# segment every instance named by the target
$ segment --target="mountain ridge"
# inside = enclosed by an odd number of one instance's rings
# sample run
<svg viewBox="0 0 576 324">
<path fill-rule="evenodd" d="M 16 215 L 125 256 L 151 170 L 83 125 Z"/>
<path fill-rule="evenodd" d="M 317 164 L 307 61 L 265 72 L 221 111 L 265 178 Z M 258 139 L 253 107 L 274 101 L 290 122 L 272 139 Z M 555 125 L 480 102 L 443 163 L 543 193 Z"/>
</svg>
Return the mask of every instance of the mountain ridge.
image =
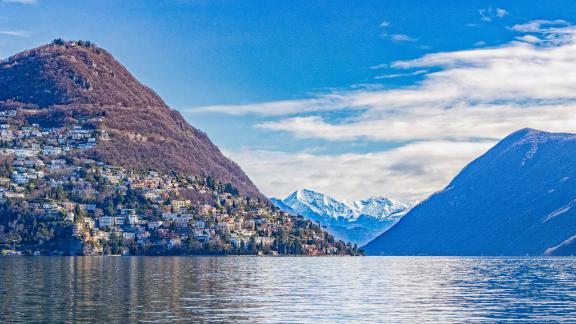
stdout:
<svg viewBox="0 0 576 324">
<path fill-rule="evenodd" d="M 327 195 L 305 189 L 296 191 L 282 200 L 275 198 L 270 200 L 283 211 L 299 214 L 311 220 L 319 222 L 338 238 L 361 244 L 381 233 L 395 224 L 407 211 L 412 205 L 392 201 L 383 197 L 372 197 L 351 202 L 345 200 L 341 201 Z"/>
<path fill-rule="evenodd" d="M 213 177 L 224 182 L 230 182 L 243 193 L 267 200 L 237 164 L 223 155 L 205 133 L 191 126 L 178 111 L 170 109 L 154 91 L 140 83 L 109 53 L 89 42 L 56 40 L 52 43 L 19 53 L 0 62 L 0 109 L 19 109 L 19 116 L 44 124 L 49 123 L 62 124 L 84 119 L 101 120 L 93 123 L 94 128 L 107 131 L 111 139 L 91 151 L 81 153 L 84 157 L 140 171 L 152 169 L 164 172 L 180 172 Z"/>
<path fill-rule="evenodd" d="M 576 135 L 568 133 L 552 133 L 525 128 L 513 133 L 503 139 L 487 152 L 470 163 L 442 190 L 433 194 L 414 208 L 391 229 L 373 240 L 365 246 L 367 253 L 390 255 L 540 255 L 569 250 L 566 246 L 573 245 L 570 239 L 576 232 L 576 223 L 572 221 L 576 211 L 571 209 L 576 189 L 576 154 Z M 558 248 L 564 242 L 563 249 Z"/>
</svg>

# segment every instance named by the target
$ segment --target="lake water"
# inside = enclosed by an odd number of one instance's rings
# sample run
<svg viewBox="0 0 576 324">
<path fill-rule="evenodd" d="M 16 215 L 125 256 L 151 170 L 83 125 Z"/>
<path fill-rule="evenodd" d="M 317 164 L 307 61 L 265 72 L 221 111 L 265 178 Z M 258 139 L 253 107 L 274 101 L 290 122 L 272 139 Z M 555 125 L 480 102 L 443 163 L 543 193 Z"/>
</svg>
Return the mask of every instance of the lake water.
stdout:
<svg viewBox="0 0 576 324">
<path fill-rule="evenodd" d="M 0 322 L 199 322 L 384 322 L 481 322 L 513 319 L 520 322 L 567 321 L 576 320 L 576 258 L 447 258 L 425 257 L 301 257 L 287 258 L 233 257 L 0 257 Z"/>
</svg>

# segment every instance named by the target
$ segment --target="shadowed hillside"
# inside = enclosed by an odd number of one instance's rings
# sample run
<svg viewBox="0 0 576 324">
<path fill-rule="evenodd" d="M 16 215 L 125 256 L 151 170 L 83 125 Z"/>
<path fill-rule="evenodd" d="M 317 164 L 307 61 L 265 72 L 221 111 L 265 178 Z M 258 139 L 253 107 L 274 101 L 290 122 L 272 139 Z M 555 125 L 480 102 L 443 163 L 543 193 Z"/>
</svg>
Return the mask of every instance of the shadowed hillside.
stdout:
<svg viewBox="0 0 576 324">
<path fill-rule="evenodd" d="M 523 129 L 508 136 L 486 153 L 471 163 L 443 190 L 433 195 L 415 207 L 394 227 L 365 246 L 367 253 L 374 255 L 515 255 L 572 254 L 574 250 L 573 244 L 576 233 L 576 211 L 573 207 L 576 203 L 576 135 L 548 133 L 530 129 Z"/>
</svg>

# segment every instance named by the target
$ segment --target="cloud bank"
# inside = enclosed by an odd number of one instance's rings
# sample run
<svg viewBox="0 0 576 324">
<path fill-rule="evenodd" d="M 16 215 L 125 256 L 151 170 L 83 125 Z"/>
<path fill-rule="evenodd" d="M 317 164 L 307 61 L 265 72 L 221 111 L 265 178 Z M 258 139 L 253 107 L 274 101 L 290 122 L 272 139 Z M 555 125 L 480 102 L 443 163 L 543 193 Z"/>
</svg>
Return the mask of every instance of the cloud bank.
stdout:
<svg viewBox="0 0 576 324">
<path fill-rule="evenodd" d="M 35 4 L 39 2 L 36 0 L 1 0 L 0 2 L 6 3 L 10 3 L 27 4 Z"/>
<path fill-rule="evenodd" d="M 480 9 L 478 12 L 482 21 L 486 21 L 489 22 L 496 18 L 503 18 L 509 14 L 507 10 L 501 8 L 497 8 L 489 7 L 490 8 Z"/>
<path fill-rule="evenodd" d="M 479 156 L 495 143 L 493 141 L 472 143 L 441 141 L 417 143 L 400 147 L 389 151 L 361 154 L 324 155 L 302 152 L 296 154 L 276 151 L 247 150 L 224 152 L 239 164 L 264 193 L 279 197 L 285 197 L 297 189 L 305 188 L 329 194 L 340 199 L 361 199 L 370 196 L 385 196 L 403 201 L 413 201 L 421 199 L 425 195 L 440 189 L 468 162 L 471 156 Z"/>
<path fill-rule="evenodd" d="M 29 32 L 18 30 L 0 30 L 0 35 L 10 36 L 19 37 L 29 37 Z"/>
<path fill-rule="evenodd" d="M 386 90 L 374 89 L 334 91 L 308 99 L 264 103 L 252 105 L 203 107 L 191 110 L 196 113 L 218 113 L 236 115 L 252 114 L 265 117 L 265 121 L 256 123 L 255 128 L 265 132 L 284 132 L 298 139 L 313 139 L 334 143 L 352 141 L 403 143 L 401 148 L 380 152 L 326 156 L 309 153 L 290 154 L 281 152 L 234 152 L 230 153 L 268 194 L 280 194 L 303 187 L 309 187 L 347 199 L 378 193 L 402 199 L 421 199 L 434 191 L 439 190 L 468 162 L 506 135 L 521 128 L 528 127 L 549 131 L 576 132 L 576 28 L 564 20 L 537 20 L 508 27 L 518 35 L 515 40 L 499 47 L 435 53 L 415 59 L 378 66 L 395 68 L 399 75 L 420 72 L 423 79 L 412 86 Z M 482 13 L 488 17 L 503 17 L 507 12 L 494 9 Z M 359 111 L 355 115 L 343 114 L 340 119 L 334 117 L 334 113 L 344 109 Z M 327 119 L 326 111 L 334 112 Z"/>
</svg>

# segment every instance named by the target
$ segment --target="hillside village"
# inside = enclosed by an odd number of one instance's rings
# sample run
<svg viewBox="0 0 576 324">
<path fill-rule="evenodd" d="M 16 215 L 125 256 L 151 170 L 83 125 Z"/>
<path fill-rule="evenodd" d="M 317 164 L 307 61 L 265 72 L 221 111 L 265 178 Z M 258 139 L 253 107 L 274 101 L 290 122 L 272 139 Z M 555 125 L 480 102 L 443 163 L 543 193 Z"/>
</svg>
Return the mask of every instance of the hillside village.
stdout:
<svg viewBox="0 0 576 324">
<path fill-rule="evenodd" d="M 176 173 L 162 174 L 154 170 L 132 171 L 83 157 L 78 152 L 90 150 L 111 137 L 106 130 L 94 127 L 94 119 L 89 124 L 83 119 L 61 127 L 40 125 L 17 117 L 17 110 L 0 111 L 0 247 L 4 254 L 55 255 L 167 255 L 210 254 L 289 255 L 293 254 L 316 255 L 354 255 L 358 253 L 355 246 L 336 240 L 317 224 L 281 211 L 260 199 L 241 195 L 233 185 L 221 182 L 209 177 L 190 176 Z"/>
</svg>

